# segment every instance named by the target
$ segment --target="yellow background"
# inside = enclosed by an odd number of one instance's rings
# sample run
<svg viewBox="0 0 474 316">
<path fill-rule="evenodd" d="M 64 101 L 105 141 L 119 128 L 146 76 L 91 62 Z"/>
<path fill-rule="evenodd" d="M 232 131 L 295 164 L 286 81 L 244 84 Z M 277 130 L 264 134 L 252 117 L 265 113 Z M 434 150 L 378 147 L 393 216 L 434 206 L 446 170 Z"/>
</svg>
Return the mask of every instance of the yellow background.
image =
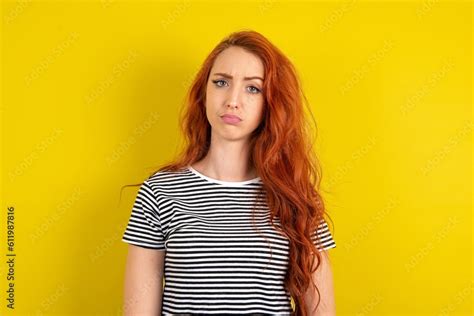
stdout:
<svg viewBox="0 0 474 316">
<path fill-rule="evenodd" d="M 2 315 L 115 315 L 120 313 L 126 245 L 120 241 L 138 187 L 126 189 L 119 204 L 120 186 L 142 181 L 155 166 L 172 158 L 180 138 L 176 118 L 186 90 L 206 55 L 226 34 L 246 27 L 261 32 L 288 55 L 298 70 L 318 125 L 317 146 L 323 169 L 323 194 L 335 226 L 330 226 L 338 247 L 331 250 L 338 315 L 472 315 L 472 271 L 472 2 L 451 1 L 371 2 L 356 1 L 283 3 L 268 0 L 235 2 L 69 1 L 8 1 L 2 3 L 2 149 L 0 301 Z M 15 311 L 6 309 L 6 215 L 8 206 L 15 207 Z"/>
</svg>

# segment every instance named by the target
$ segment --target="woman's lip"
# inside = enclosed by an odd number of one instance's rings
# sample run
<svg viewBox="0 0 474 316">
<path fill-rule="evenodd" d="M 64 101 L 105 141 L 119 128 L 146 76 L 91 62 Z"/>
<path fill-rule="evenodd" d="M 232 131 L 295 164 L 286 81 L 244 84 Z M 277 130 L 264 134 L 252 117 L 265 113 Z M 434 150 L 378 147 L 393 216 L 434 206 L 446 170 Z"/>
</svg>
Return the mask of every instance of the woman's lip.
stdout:
<svg viewBox="0 0 474 316">
<path fill-rule="evenodd" d="M 228 114 L 225 114 L 221 116 L 223 117 L 227 117 L 236 119 L 241 120 L 240 117 L 239 117 L 235 115 Z"/>
<path fill-rule="evenodd" d="M 234 124 L 238 123 L 242 120 L 237 116 L 233 115 L 224 115 L 220 117 L 222 118 L 222 119 L 225 123 Z"/>
</svg>

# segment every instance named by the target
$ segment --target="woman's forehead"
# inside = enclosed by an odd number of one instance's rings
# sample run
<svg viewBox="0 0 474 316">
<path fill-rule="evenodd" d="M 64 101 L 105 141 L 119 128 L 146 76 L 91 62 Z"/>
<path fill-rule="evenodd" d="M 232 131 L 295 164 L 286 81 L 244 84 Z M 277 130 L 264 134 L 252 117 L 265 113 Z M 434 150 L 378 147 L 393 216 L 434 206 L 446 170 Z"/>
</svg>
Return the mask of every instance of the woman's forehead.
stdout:
<svg viewBox="0 0 474 316">
<path fill-rule="evenodd" d="M 225 73 L 232 76 L 251 77 L 257 76 L 263 78 L 264 73 L 264 69 L 263 64 L 259 57 L 254 54 L 248 52 L 241 48 L 236 47 L 232 47 L 225 50 L 220 54 L 217 57 L 211 70 L 211 74 L 216 73 Z"/>
</svg>

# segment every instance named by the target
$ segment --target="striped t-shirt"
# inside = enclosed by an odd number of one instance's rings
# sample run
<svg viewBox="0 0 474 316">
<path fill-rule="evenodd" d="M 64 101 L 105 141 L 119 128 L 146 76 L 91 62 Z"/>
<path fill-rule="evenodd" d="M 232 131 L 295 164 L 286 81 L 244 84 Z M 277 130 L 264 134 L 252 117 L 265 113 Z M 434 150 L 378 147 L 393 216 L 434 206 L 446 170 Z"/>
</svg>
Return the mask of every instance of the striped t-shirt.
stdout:
<svg viewBox="0 0 474 316">
<path fill-rule="evenodd" d="M 222 181 L 208 177 L 189 166 L 181 171 L 159 171 L 148 178 L 139 188 L 122 241 L 131 244 L 152 249 L 165 250 L 164 276 L 165 280 L 162 301 L 162 314 L 254 314 L 289 315 L 292 311 L 290 295 L 283 284 L 288 264 L 289 243 L 286 237 L 280 235 L 270 222 L 269 210 L 264 202 L 260 202 L 254 207 L 258 190 L 262 185 L 260 177 L 245 181 L 235 182 Z M 321 241 L 317 246 L 318 250 L 337 247 L 324 219 L 316 233 L 320 236 Z M 274 222 L 276 226 L 281 227 L 279 219 L 276 215 Z M 253 208 L 256 212 L 252 220 Z"/>
</svg>

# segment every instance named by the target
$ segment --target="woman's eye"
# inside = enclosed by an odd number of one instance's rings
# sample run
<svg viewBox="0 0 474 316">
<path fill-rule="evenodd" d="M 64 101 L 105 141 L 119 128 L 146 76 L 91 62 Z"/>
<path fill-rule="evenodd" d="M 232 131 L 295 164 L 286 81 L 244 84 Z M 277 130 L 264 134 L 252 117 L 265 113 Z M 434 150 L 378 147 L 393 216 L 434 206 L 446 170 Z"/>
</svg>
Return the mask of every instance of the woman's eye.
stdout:
<svg viewBox="0 0 474 316">
<path fill-rule="evenodd" d="M 261 91 L 259 89 L 253 86 L 250 86 L 251 89 L 254 89 L 250 91 L 253 93 L 258 93 Z"/>
<path fill-rule="evenodd" d="M 221 87 L 223 86 L 217 83 L 225 83 L 225 81 L 223 80 L 213 80 L 212 82 L 218 86 Z"/>
</svg>

